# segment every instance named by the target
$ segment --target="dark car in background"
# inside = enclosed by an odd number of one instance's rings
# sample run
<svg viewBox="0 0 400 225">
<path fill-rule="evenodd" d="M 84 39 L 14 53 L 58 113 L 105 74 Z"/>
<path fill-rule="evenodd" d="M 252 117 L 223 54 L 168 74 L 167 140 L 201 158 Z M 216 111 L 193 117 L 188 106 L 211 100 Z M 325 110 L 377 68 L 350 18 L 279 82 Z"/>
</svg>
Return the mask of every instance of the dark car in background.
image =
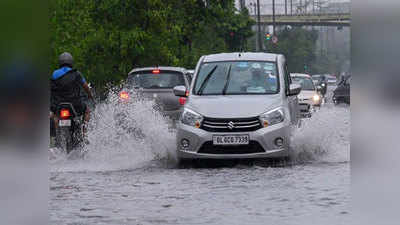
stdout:
<svg viewBox="0 0 400 225">
<path fill-rule="evenodd" d="M 130 91 L 134 91 L 142 97 L 146 99 L 150 99 L 155 101 L 158 108 L 163 114 L 169 117 L 174 121 L 178 119 L 181 113 L 182 107 L 186 102 L 186 97 L 178 97 L 174 95 L 173 90 L 174 86 L 184 86 L 189 90 L 190 81 L 187 75 L 187 71 L 185 68 L 177 67 L 163 67 L 158 67 L 134 68 L 128 75 L 126 86 L 124 88 L 120 93 L 120 98 L 127 100 L 130 98 Z"/>
<path fill-rule="evenodd" d="M 339 83 L 336 88 L 333 92 L 333 96 L 332 99 L 335 105 L 341 103 L 345 103 L 350 104 L 350 90 L 351 76 L 345 76 L 347 77 L 343 77 Z"/>
</svg>

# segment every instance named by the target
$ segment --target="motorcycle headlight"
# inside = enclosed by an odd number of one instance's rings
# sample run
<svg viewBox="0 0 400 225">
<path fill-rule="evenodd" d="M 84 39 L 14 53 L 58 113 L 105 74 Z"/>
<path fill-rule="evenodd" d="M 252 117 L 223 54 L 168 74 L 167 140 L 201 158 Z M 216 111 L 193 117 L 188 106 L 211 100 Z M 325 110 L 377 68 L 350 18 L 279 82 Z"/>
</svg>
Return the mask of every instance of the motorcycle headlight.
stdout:
<svg viewBox="0 0 400 225">
<path fill-rule="evenodd" d="M 284 117 L 285 117 L 283 108 L 280 107 L 273 110 L 267 112 L 259 116 L 260 120 L 260 121 L 263 127 L 266 127 L 280 123 L 284 121 Z"/>
<path fill-rule="evenodd" d="M 316 102 L 318 102 L 320 100 L 320 96 L 316 94 L 313 96 L 313 101 Z"/>
<path fill-rule="evenodd" d="M 324 87 L 325 85 L 325 83 L 322 83 L 321 86 Z"/>
<path fill-rule="evenodd" d="M 198 128 L 200 128 L 201 124 L 203 120 L 203 118 L 200 114 L 193 111 L 194 110 L 187 109 L 185 108 L 182 114 L 181 118 L 181 122 L 184 124 Z"/>
</svg>

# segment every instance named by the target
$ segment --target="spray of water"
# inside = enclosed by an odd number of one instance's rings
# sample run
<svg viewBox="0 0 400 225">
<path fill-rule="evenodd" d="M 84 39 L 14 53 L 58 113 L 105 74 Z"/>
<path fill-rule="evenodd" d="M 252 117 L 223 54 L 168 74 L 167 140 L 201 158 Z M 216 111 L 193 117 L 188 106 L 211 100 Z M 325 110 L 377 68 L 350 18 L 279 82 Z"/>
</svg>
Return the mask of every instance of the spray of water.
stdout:
<svg viewBox="0 0 400 225">
<path fill-rule="evenodd" d="M 171 129 L 169 120 L 160 113 L 154 101 L 142 99 L 136 93 L 130 93 L 131 99 L 127 102 L 121 102 L 118 93 L 119 88 L 110 91 L 107 100 L 97 106 L 93 113 L 88 134 L 89 144 L 80 151 L 75 151 L 79 157 L 72 161 L 70 157 L 52 148 L 52 171 L 99 171 L 132 169 L 146 166 L 151 162 L 165 161 L 173 165 L 176 159 L 175 150 L 175 132 Z M 312 119 L 305 119 L 301 128 L 297 129 L 292 137 L 291 148 L 293 153 L 292 158 L 295 163 L 322 162 L 348 162 L 350 158 L 350 108 L 344 105 L 338 106 L 328 103 L 323 106 L 320 110 L 314 113 Z"/>
<path fill-rule="evenodd" d="M 304 120 L 302 127 L 295 131 L 291 145 L 294 155 L 294 159 L 297 163 L 314 162 L 349 162 L 350 158 L 350 107 L 343 105 L 335 106 L 331 104 L 327 104 L 318 111 L 313 114 L 312 118 Z"/>
<path fill-rule="evenodd" d="M 132 169 L 144 166 L 151 161 L 163 159 L 174 161 L 175 157 L 175 133 L 170 127 L 171 122 L 158 111 L 154 101 L 141 98 L 135 93 L 131 91 L 129 101 L 122 102 L 119 97 L 118 92 L 119 88 L 110 91 L 106 101 L 97 105 L 93 112 L 89 127 L 88 136 L 89 144 L 85 145 L 82 150 L 73 153 L 79 155 L 78 159 L 71 160 L 71 155 L 67 157 L 61 157 L 62 154 L 56 154 L 56 159 L 52 160 L 52 170 L 60 171 L 96 171 L 115 170 Z"/>
</svg>

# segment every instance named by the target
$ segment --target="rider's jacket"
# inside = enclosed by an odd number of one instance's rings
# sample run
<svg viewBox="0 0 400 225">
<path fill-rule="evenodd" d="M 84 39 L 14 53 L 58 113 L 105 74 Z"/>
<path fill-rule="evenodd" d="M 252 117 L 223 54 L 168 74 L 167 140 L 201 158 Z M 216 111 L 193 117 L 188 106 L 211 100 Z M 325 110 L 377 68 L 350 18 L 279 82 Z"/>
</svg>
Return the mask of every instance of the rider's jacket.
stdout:
<svg viewBox="0 0 400 225">
<path fill-rule="evenodd" d="M 57 104 L 61 102 L 71 102 L 73 103 L 81 101 L 81 96 L 80 94 L 82 85 L 87 82 L 78 70 L 67 67 L 63 67 L 54 71 L 51 77 L 50 82 L 51 98 L 50 100 L 52 105 Z"/>
</svg>

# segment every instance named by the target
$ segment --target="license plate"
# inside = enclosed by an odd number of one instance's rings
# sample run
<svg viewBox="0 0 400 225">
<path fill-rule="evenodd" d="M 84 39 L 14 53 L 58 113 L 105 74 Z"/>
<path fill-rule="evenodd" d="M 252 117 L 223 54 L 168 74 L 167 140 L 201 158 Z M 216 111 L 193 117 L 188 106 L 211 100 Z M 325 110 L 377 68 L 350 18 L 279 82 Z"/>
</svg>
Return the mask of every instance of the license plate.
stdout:
<svg viewBox="0 0 400 225">
<path fill-rule="evenodd" d="M 59 120 L 59 126 L 62 127 L 71 126 L 71 120 Z"/>
<path fill-rule="evenodd" d="M 249 143 L 249 135 L 216 135 L 214 136 L 213 137 L 213 144 L 216 145 L 248 145 Z"/>
</svg>

